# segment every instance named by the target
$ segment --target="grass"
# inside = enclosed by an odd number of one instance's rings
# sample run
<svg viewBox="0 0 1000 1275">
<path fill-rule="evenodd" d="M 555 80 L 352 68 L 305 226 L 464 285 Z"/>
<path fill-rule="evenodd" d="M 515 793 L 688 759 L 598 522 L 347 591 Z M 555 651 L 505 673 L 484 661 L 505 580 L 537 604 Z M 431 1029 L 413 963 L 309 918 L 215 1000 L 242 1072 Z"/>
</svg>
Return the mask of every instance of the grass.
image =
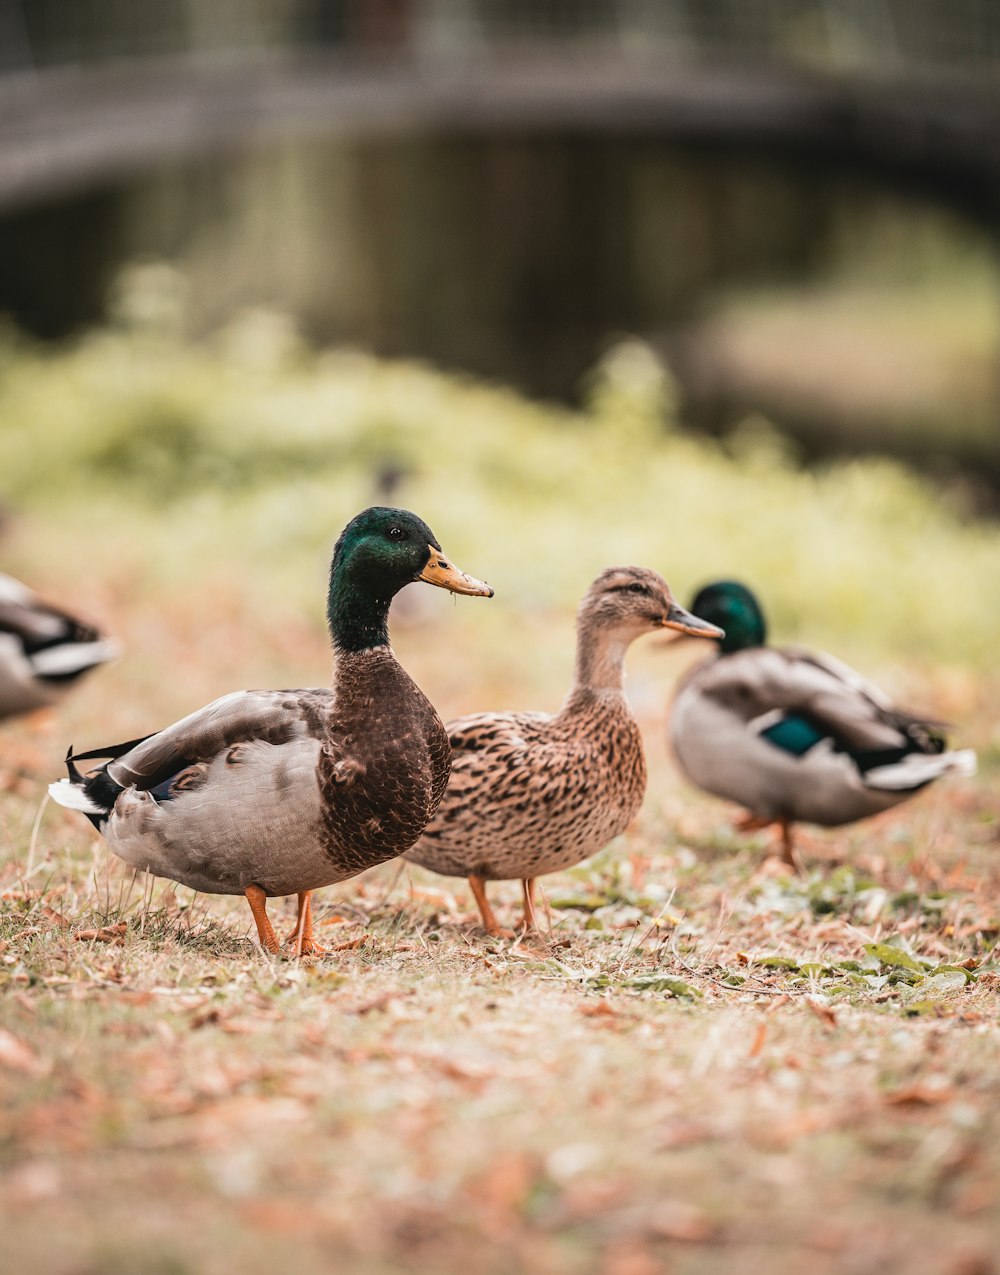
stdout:
<svg viewBox="0 0 1000 1275">
<path fill-rule="evenodd" d="M 127 653 L 68 699 L 54 724 L 8 723 L 0 736 L 0 1105 L 0 1246 L 5 1266 L 61 1275 L 351 1270 L 620 1275 L 904 1271 L 909 1275 L 983 1275 L 996 1269 L 1000 1151 L 996 940 L 1000 924 L 997 854 L 1000 693 L 992 649 L 999 577 L 995 530 L 965 521 L 897 467 L 873 463 L 804 476 L 787 464 L 770 434 L 748 437 L 738 458 L 667 432 L 668 390 L 641 349 L 625 348 L 595 382 L 591 408 L 580 418 L 420 369 L 349 356 L 311 356 L 258 322 L 254 360 L 234 355 L 235 336 L 194 351 L 160 332 L 121 330 L 51 356 L 13 345 L 0 402 L 0 450 L 22 498 L 5 544 L 7 567 L 108 625 Z M 133 737 L 239 685 L 316 684 L 329 666 L 320 605 L 328 541 L 371 490 L 372 466 L 403 451 L 414 472 L 400 498 L 426 516 L 459 564 L 498 585 L 491 603 L 420 591 L 393 624 L 397 652 L 446 717 L 485 707 L 556 707 L 572 667 L 572 606 L 594 571 L 619 557 L 662 565 L 683 598 L 710 573 L 747 574 L 771 602 L 777 637 L 799 636 L 849 657 L 915 706 L 957 721 L 960 743 L 980 749 L 980 777 L 945 783 L 879 820 L 812 836 L 801 880 L 769 859 L 767 837 L 735 835 L 728 810 L 681 785 L 664 750 L 663 720 L 671 682 L 695 652 L 639 644 L 629 657 L 630 691 L 647 742 L 651 788 L 637 825 L 593 861 L 545 881 L 547 942 L 484 939 L 463 883 L 391 865 L 318 895 L 322 939 L 339 950 L 325 961 L 275 961 L 256 950 L 245 904 L 131 878 L 76 815 L 40 802 L 65 747 Z M 145 409 L 188 396 L 189 440 L 144 473 L 144 447 L 125 466 L 116 443 Z M 494 886 L 502 915 L 514 919 L 518 889 Z M 291 900 L 272 910 L 290 928 Z"/>
</svg>

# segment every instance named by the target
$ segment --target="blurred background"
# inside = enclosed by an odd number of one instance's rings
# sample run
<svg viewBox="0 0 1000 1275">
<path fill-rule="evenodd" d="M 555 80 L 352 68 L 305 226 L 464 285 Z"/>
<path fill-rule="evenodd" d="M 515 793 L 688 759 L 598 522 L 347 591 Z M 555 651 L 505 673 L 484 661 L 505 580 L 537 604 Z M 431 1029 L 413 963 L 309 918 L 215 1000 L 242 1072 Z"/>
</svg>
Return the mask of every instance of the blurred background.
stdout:
<svg viewBox="0 0 1000 1275">
<path fill-rule="evenodd" d="M 186 610 L 192 632 L 215 632 L 226 606 L 282 631 L 311 616 L 309 659 L 244 641 L 206 681 L 303 678 L 321 653 L 323 576 L 331 539 L 359 506 L 382 499 L 414 506 L 463 565 L 499 589 L 489 609 L 424 598 L 410 621 L 450 626 L 436 642 L 468 652 L 470 681 L 433 687 L 446 712 L 520 699 L 551 707 L 567 679 L 572 607 L 595 572 L 616 558 L 658 565 L 684 597 L 711 575 L 744 576 L 761 591 L 778 638 L 801 637 L 856 659 L 952 718 L 982 707 L 979 677 L 992 674 L 1000 576 L 995 520 L 1000 506 L 1000 249 L 1000 4 L 993 0 L 215 0 L 0 0 L 0 483 L 6 568 L 124 632 L 134 661 L 141 617 L 169 633 Z M 191 683 L 161 684 L 150 655 L 146 705 L 167 694 L 190 707 Z M 534 661 L 513 640 L 509 614 L 539 619 Z M 649 701 L 663 701 L 662 663 L 649 676 Z"/>
<path fill-rule="evenodd" d="M 996 79 L 1000 16 L 995 0 L 238 0 L 131 0 L 0 0 L 0 308 L 27 332 L 57 339 L 108 319 L 116 274 L 136 257 L 170 261 L 186 283 L 185 331 L 199 337 L 245 306 L 269 305 L 289 314 L 310 342 L 357 343 L 386 356 L 413 355 L 572 403 L 585 374 L 615 334 L 640 334 L 666 362 L 680 387 L 685 424 L 725 436 L 751 411 L 764 412 L 809 459 L 840 451 L 892 451 L 943 478 L 961 478 L 975 504 L 995 508 L 1000 481 L 996 228 L 1000 184 Z"/>
</svg>

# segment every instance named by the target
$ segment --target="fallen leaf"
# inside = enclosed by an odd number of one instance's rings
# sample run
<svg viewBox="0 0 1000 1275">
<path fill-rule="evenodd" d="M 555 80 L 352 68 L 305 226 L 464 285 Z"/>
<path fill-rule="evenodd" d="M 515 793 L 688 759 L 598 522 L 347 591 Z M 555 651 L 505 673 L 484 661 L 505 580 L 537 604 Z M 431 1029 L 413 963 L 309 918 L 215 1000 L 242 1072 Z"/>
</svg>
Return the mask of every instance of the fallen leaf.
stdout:
<svg viewBox="0 0 1000 1275">
<path fill-rule="evenodd" d="M 594 1002 L 587 1002 L 579 1006 L 579 1013 L 586 1017 L 598 1018 L 617 1019 L 621 1017 L 620 1013 L 607 1001 L 602 999 Z"/>
<path fill-rule="evenodd" d="M 78 941 L 94 941 L 114 943 L 122 943 L 128 927 L 126 922 L 121 922 L 114 925 L 102 927 L 98 929 L 88 929 L 77 931 L 73 937 Z"/>
<path fill-rule="evenodd" d="M 918 1082 L 886 1093 L 883 1100 L 889 1105 L 906 1106 L 931 1106 L 953 1101 L 956 1095 L 954 1089 L 948 1086 L 932 1086 Z"/>
<path fill-rule="evenodd" d="M 404 996 L 412 995 L 413 991 L 400 991 L 395 989 L 380 994 L 371 999 L 351 1008 L 348 1012 L 363 1016 L 372 1012 L 385 1010 L 391 1002 Z"/>
<path fill-rule="evenodd" d="M 358 937 L 339 944 L 335 945 L 329 950 L 335 952 L 355 949 L 366 944 L 370 936 L 365 934 Z"/>
<path fill-rule="evenodd" d="M 43 914 L 50 922 L 63 929 L 70 928 L 71 923 L 67 917 L 50 906 L 47 905 L 43 907 Z"/>
<path fill-rule="evenodd" d="M 748 1056 L 751 1058 L 759 1057 L 763 1050 L 768 1032 L 768 1022 L 765 1020 L 759 1024 L 752 1043 Z"/>
<path fill-rule="evenodd" d="M 837 1026 L 837 1019 L 835 1011 L 831 1007 L 814 997 L 808 995 L 805 999 L 809 1008 L 825 1027 L 832 1029 Z"/>
<path fill-rule="evenodd" d="M 21 1039 L 5 1029 L 0 1028 L 0 1066 L 28 1075 L 39 1076 L 47 1073 L 48 1065 Z"/>
</svg>

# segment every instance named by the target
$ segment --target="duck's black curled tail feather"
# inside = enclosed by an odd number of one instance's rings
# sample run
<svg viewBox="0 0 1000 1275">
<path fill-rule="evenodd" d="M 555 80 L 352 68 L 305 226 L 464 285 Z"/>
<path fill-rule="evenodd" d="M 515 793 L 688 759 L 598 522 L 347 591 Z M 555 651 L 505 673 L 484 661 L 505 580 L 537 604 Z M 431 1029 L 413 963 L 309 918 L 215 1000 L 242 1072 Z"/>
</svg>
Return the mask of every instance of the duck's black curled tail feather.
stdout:
<svg viewBox="0 0 1000 1275">
<path fill-rule="evenodd" d="M 99 831 L 108 818 L 123 787 L 108 774 L 106 765 L 90 776 L 84 775 L 76 765 L 76 761 L 96 756 L 115 756 L 120 754 L 113 750 L 87 754 L 74 754 L 72 746 L 67 751 L 65 762 L 69 779 L 50 785 L 50 794 L 58 803 L 82 812 Z M 127 751 L 132 745 L 122 746 L 122 751 Z"/>
</svg>

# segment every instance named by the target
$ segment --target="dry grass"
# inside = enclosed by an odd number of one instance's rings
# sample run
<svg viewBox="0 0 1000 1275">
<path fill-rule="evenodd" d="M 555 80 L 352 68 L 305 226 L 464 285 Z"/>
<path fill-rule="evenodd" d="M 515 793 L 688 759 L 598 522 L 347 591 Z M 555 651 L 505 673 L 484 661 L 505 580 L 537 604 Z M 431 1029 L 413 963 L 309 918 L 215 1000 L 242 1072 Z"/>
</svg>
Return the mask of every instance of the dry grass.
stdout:
<svg viewBox="0 0 1000 1275">
<path fill-rule="evenodd" d="M 320 933 L 340 951 L 326 961 L 277 962 L 256 950 L 243 903 L 133 881 L 100 849 L 83 820 L 49 805 L 31 842 L 43 787 L 69 738 L 82 745 L 129 737 L 236 685 L 320 680 L 328 660 L 319 624 L 206 576 L 160 594 L 118 581 L 109 562 L 87 586 L 131 653 L 68 702 L 55 729 L 8 726 L 2 738 L 9 790 L 0 795 L 2 850 L 0 1092 L 3 1108 L 0 1247 L 6 1268 L 65 1275 L 297 1272 L 510 1272 L 618 1275 L 906 1271 L 908 1275 L 987 1275 L 1000 1245 L 1000 1034 L 993 946 L 1000 924 L 995 736 L 1000 685 L 953 671 L 936 678 L 911 665 L 893 675 L 931 710 L 966 712 L 963 741 L 985 748 L 986 772 L 976 781 L 943 784 L 900 812 L 814 841 L 809 877 L 797 881 L 767 858 L 765 840 L 734 836 L 725 809 L 680 787 L 664 754 L 661 709 L 681 657 L 637 648 L 629 663 L 651 761 L 651 791 L 638 826 L 594 862 L 544 882 L 551 928 L 545 945 L 484 939 L 463 884 L 391 866 L 321 894 Z M 496 611 L 490 645 L 477 644 L 482 619 L 431 594 L 431 617 L 397 632 L 399 654 L 447 715 L 497 704 L 556 705 L 570 667 L 570 613 L 529 617 Z M 513 913 L 517 888 L 496 891 Z"/>
</svg>

